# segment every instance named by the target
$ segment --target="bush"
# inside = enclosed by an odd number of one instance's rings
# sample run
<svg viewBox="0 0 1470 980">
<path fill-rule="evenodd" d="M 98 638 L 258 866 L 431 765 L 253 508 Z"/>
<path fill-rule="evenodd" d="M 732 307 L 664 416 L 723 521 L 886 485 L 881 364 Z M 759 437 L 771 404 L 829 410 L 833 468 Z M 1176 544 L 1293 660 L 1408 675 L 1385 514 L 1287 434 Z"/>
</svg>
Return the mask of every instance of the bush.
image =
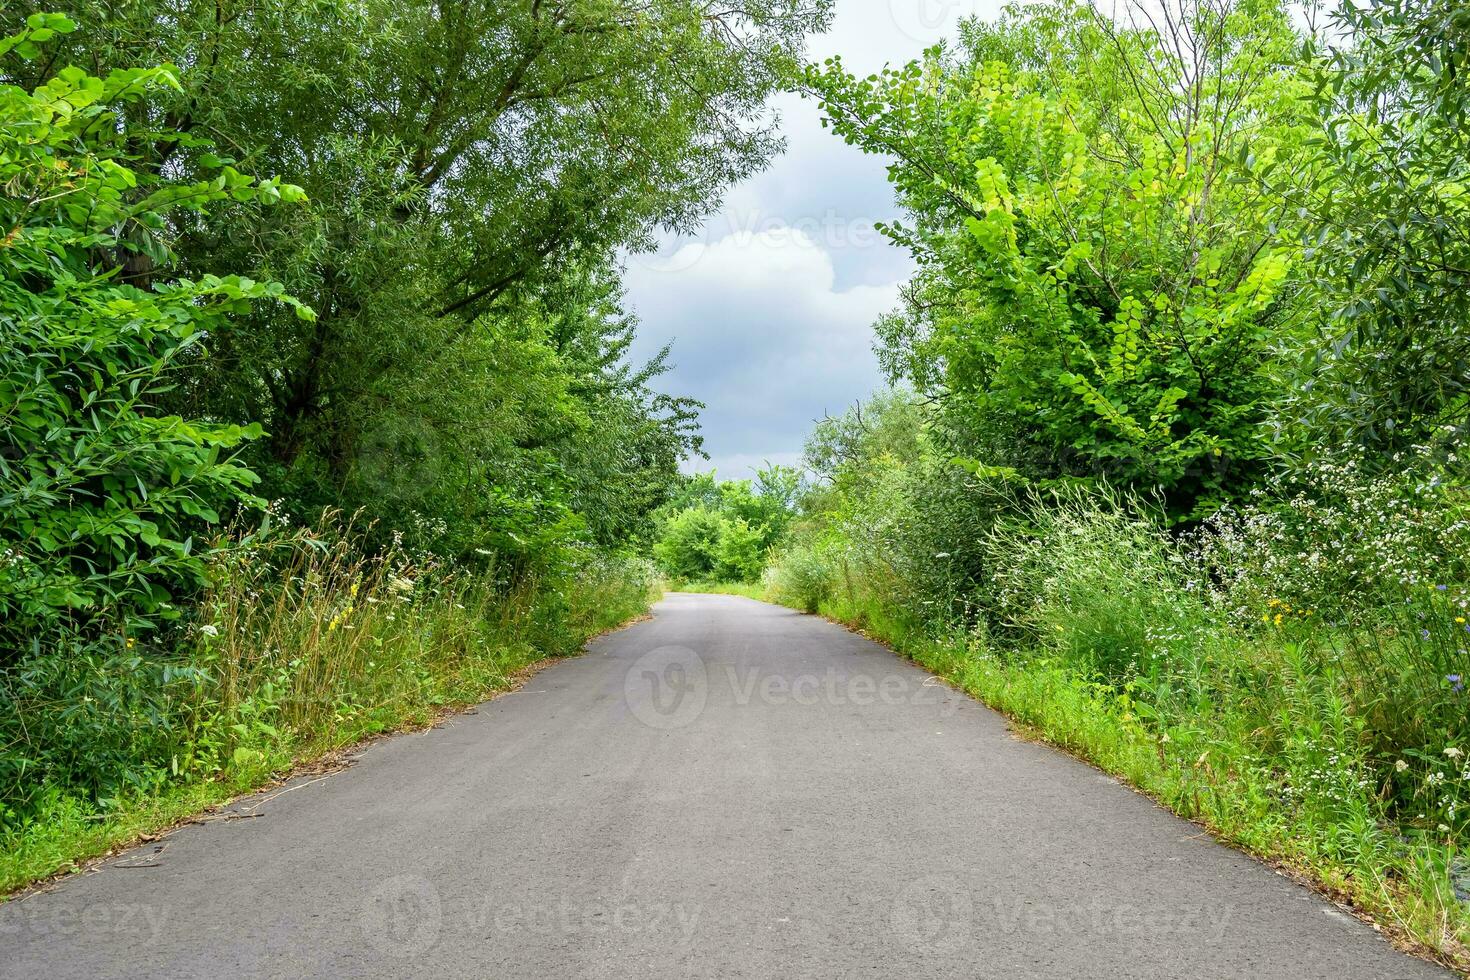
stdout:
<svg viewBox="0 0 1470 980">
<path fill-rule="evenodd" d="M 55 640 L 27 655 L 0 679 L 0 824 L 6 813 L 29 813 L 49 787 L 108 804 L 130 794 L 155 790 L 170 778 L 170 763 L 178 758 L 181 745 L 179 699 L 193 695 L 205 677 L 196 667 L 148 656 L 122 639 Z"/>
<path fill-rule="evenodd" d="M 200 585 L 205 559 L 199 538 L 229 504 L 249 501 L 255 476 L 229 455 L 261 429 L 161 415 L 154 404 L 172 385 L 170 375 L 228 315 L 263 297 L 292 304 L 305 316 L 312 315 L 274 285 L 237 277 L 167 280 L 169 252 L 160 235 L 169 214 L 202 211 L 212 200 L 263 201 L 300 198 L 299 190 L 275 181 L 258 182 L 222 164 L 213 180 L 187 184 L 151 179 L 131 169 L 128 116 L 114 109 L 179 83 L 169 68 L 118 70 L 101 80 L 69 67 L 32 93 L 0 84 L 0 225 L 9 231 L 0 254 L 0 576 L 0 669 L 27 646 L 73 626 L 85 630 L 105 621 L 133 635 L 179 615 L 173 598 Z M 74 28 L 64 16 L 36 14 L 22 33 L 0 41 L 0 53 L 32 51 L 42 38 Z"/>
<path fill-rule="evenodd" d="M 426 718 L 446 707 L 474 702 L 510 683 L 517 672 L 541 657 L 573 653 L 590 636 L 645 611 L 656 584 L 650 564 L 575 547 L 552 553 L 534 573 L 516 579 L 449 568 L 427 553 L 365 553 L 363 531 L 328 519 L 319 531 L 294 530 L 235 540 L 211 553 L 208 588 L 176 654 L 167 656 L 125 640 L 53 645 L 33 653 L 0 679 L 0 825 L 18 825 L 48 800 L 75 799 L 104 811 L 171 786 L 213 780 L 249 782 L 302 756 Z"/>
<path fill-rule="evenodd" d="M 1210 647 L 1208 610 L 1197 593 L 1190 591 L 1181 557 L 1175 545 L 1158 524 L 1108 494 L 1074 492 L 1033 497 L 1026 502 L 1023 517 L 998 523 L 984 541 L 994 573 L 981 601 L 994 631 L 1030 649 L 1046 652 L 1082 675 L 1120 686 L 1136 680 L 1156 681 L 1178 670 L 1187 658 L 1203 655 Z"/>
<path fill-rule="evenodd" d="M 662 508 L 658 537 L 652 550 L 662 570 L 676 581 L 715 584 L 753 583 L 760 579 L 770 548 L 784 536 L 804 484 L 800 472 L 787 467 L 770 466 L 758 471 L 756 480 L 720 481 L 712 473 L 689 476 L 675 497 Z"/>
<path fill-rule="evenodd" d="M 795 544 L 780 554 L 771 571 L 772 590 L 778 601 L 800 608 L 809 613 L 817 613 L 833 593 L 835 570 L 830 554 L 819 546 L 810 544 Z"/>
<path fill-rule="evenodd" d="M 740 582 L 753 582 L 759 579 L 765 566 L 762 530 L 752 527 L 739 517 L 723 521 L 717 552 L 716 576 L 723 581 Z"/>
<path fill-rule="evenodd" d="M 661 567 L 670 575 L 680 579 L 697 580 L 707 579 L 713 576 L 720 564 L 720 545 L 725 527 L 725 520 L 719 513 L 702 506 L 697 506 L 676 514 L 665 523 L 661 537 L 654 546 L 654 553 Z"/>
<path fill-rule="evenodd" d="M 1465 490 L 1428 450 L 1396 456 L 1389 472 L 1347 449 L 1329 453 L 1255 491 L 1252 506 L 1226 508 L 1214 516 L 1207 531 L 1195 538 L 1199 556 L 1238 622 L 1257 621 L 1270 600 L 1283 600 L 1339 621 L 1401 602 L 1405 592 L 1445 583 L 1470 583 L 1470 501 Z"/>
</svg>

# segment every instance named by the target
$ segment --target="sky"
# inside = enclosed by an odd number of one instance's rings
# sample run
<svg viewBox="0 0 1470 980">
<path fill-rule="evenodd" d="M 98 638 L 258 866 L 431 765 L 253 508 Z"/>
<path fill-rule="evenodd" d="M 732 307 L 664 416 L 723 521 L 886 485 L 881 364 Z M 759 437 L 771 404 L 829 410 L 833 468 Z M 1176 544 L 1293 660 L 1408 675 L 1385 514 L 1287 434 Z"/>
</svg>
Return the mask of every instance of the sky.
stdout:
<svg viewBox="0 0 1470 980">
<path fill-rule="evenodd" d="M 897 217 L 882 158 L 863 154 L 821 128 L 817 106 L 792 94 L 773 99 L 788 149 L 765 171 L 729 190 L 721 207 L 696 235 L 666 238 L 657 252 L 625 258 L 628 304 L 642 321 L 634 356 L 648 357 L 671 341 L 673 370 L 659 381 L 660 389 L 705 401 L 702 425 L 709 460 L 691 460 L 686 470 L 714 470 L 724 479 L 744 479 L 765 462 L 799 464 L 803 440 L 815 420 L 840 413 L 883 384 L 872 349 L 872 322 L 898 305 L 898 290 L 913 269 L 910 257 L 873 230 L 876 222 Z M 995 17 L 1000 0 L 838 0 L 832 30 L 811 40 L 808 55 L 818 60 L 839 53 L 850 71 L 865 74 L 905 63 L 942 38 L 954 36 L 958 22 L 967 16 Z"/>
</svg>

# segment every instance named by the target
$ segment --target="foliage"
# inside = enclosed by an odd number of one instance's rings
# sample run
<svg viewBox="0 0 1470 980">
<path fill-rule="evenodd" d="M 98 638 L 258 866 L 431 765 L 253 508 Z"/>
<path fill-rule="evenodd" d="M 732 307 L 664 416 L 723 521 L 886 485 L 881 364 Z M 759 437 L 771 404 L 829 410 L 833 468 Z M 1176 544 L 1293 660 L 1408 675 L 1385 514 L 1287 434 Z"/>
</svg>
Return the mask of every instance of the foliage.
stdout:
<svg viewBox="0 0 1470 980">
<path fill-rule="evenodd" d="M 573 549 L 548 561 L 538 581 L 454 570 L 427 554 L 364 553 L 362 531 L 331 520 L 320 529 L 280 529 L 268 536 L 249 535 L 211 553 L 210 586 L 184 646 L 169 652 L 102 640 L 72 651 L 42 650 L 0 677 L 0 846 L 21 848 L 37 813 L 68 799 L 92 813 L 115 811 L 202 781 L 247 786 L 292 762 L 382 731 L 423 722 L 449 707 L 471 703 L 511 684 L 518 672 L 538 658 L 573 653 L 590 635 L 645 611 L 655 585 L 648 563 Z"/>
<path fill-rule="evenodd" d="M 719 555 L 721 541 L 726 527 L 726 520 L 720 513 L 702 506 L 695 506 L 674 514 L 665 523 L 660 537 L 654 546 L 654 554 L 665 572 L 675 577 L 697 580 L 713 577 L 720 562 Z"/>
<path fill-rule="evenodd" d="M 772 595 L 782 602 L 811 613 L 819 612 L 832 593 L 837 573 L 830 556 L 816 543 L 795 542 L 780 554 L 771 569 L 770 582 Z"/>
<path fill-rule="evenodd" d="M 1470 565 L 1467 561 L 1467 507 L 1465 487 L 1446 478 L 1445 467 L 1459 467 L 1458 452 L 1443 454 L 1419 450 L 1394 456 L 1397 472 L 1382 472 L 1376 461 L 1346 450 L 1332 459 L 1317 460 L 1272 480 L 1254 493 L 1253 507 L 1225 509 L 1194 542 L 1212 580 L 1220 583 L 1220 594 L 1239 623 L 1254 622 L 1267 602 L 1275 598 L 1341 620 L 1357 611 L 1401 603 L 1405 594 L 1420 592 L 1440 584 L 1470 582 Z"/>
<path fill-rule="evenodd" d="M 662 569 L 676 580 L 698 582 L 755 582 L 762 576 L 769 549 L 782 539 L 793 517 L 804 483 L 801 473 L 792 467 L 769 465 L 757 471 L 755 480 L 718 481 L 713 474 L 697 474 L 688 478 L 679 493 L 660 511 L 658 537 L 652 549 Z"/>
<path fill-rule="evenodd" d="M 743 518 L 735 517 L 726 520 L 721 530 L 714 573 L 717 579 L 739 582 L 752 582 L 759 579 L 766 565 L 766 560 L 762 545 L 764 527 L 752 528 Z"/>
<path fill-rule="evenodd" d="M 115 69 L 102 79 L 68 67 L 31 92 L 0 85 L 0 225 L 9 230 L 0 249 L 0 668 L 66 626 L 86 627 L 104 619 L 134 634 L 178 615 L 176 599 L 199 585 L 205 557 L 199 543 L 226 503 L 250 503 L 257 478 L 235 458 L 241 444 L 262 434 L 260 427 L 166 414 L 158 407 L 203 337 L 263 298 L 309 322 L 313 314 L 275 284 L 234 276 L 168 279 L 173 260 L 166 228 L 219 202 L 300 201 L 300 189 L 275 179 L 260 182 L 224 165 L 204 180 L 165 180 L 132 167 L 132 143 L 141 138 L 179 138 L 169 130 L 130 121 L 126 109 L 154 93 L 179 88 L 173 69 Z M 39 57 L 46 42 L 75 28 L 65 16 L 35 14 L 0 46 L 14 56 Z M 135 271 L 140 258 L 151 266 L 147 276 Z"/>
<path fill-rule="evenodd" d="M 1305 183 L 1283 176 L 1266 160 L 1256 164 L 1261 181 L 1308 217 L 1306 241 L 1313 255 L 1311 285 L 1328 316 L 1319 326 L 1321 341 L 1304 353 L 1299 384 L 1279 413 L 1281 427 L 1302 427 L 1333 444 L 1348 440 L 1383 456 L 1438 437 L 1442 425 L 1464 429 L 1470 373 L 1470 151 L 1470 12 L 1451 0 L 1374 0 L 1336 8 L 1328 42 L 1313 65 L 1319 131 L 1310 143 L 1315 179 Z"/>
<path fill-rule="evenodd" d="M 183 226 L 179 249 L 193 277 L 239 270 L 282 282 L 319 312 L 309 323 L 267 308 L 219 324 L 172 398 L 224 420 L 267 430 L 248 456 L 270 498 L 283 497 L 302 516 L 332 505 L 365 509 L 385 529 L 417 528 L 439 552 L 473 562 L 479 548 L 528 567 L 546 543 L 578 538 L 613 548 L 651 533 L 648 517 L 676 482 L 678 461 L 699 450 L 693 400 L 654 392 L 647 383 L 665 369 L 662 355 L 638 366 L 626 361 L 633 322 L 622 309 L 614 253 L 650 245 L 653 230 L 693 228 L 726 185 L 759 169 L 780 146 L 764 101 L 799 55 L 804 36 L 827 20 L 827 0 L 662 1 L 480 0 L 344 3 L 181 3 L 161 18 L 153 5 L 88 1 L 73 6 L 80 27 L 47 59 L 11 73 L 38 82 L 56 60 L 116 67 L 147 61 L 185 65 L 175 92 L 151 92 L 136 115 L 170 121 L 170 131 L 134 136 L 138 172 L 196 174 L 218 151 L 293 177 L 311 196 L 311 205 L 285 216 L 241 202 Z M 195 139 L 206 132 L 223 150 L 202 150 Z"/>
<path fill-rule="evenodd" d="M 835 59 L 807 76 L 837 134 L 864 149 L 893 156 L 891 178 L 914 223 L 884 229 L 921 259 L 905 312 L 879 325 L 887 368 L 947 403 L 979 436 L 985 467 L 1004 466 L 1034 478 L 1104 477 L 1117 484 L 1161 490 L 1175 520 L 1198 518 L 1228 497 L 1235 482 L 1260 472 L 1269 452 L 1262 423 L 1272 391 L 1272 350 L 1293 328 L 1296 311 L 1288 296 L 1295 256 L 1275 239 L 1283 207 L 1259 189 L 1232 178 L 1235 159 L 1249 150 L 1259 157 L 1290 156 L 1299 113 L 1292 55 L 1296 38 L 1282 9 L 1270 2 L 1166 4 L 1168 32 L 1119 26 L 1101 13 L 1063 2 L 1013 11 L 992 28 L 970 27 L 968 57 L 956 60 L 937 48 L 920 61 L 866 80 L 853 77 Z"/>
</svg>

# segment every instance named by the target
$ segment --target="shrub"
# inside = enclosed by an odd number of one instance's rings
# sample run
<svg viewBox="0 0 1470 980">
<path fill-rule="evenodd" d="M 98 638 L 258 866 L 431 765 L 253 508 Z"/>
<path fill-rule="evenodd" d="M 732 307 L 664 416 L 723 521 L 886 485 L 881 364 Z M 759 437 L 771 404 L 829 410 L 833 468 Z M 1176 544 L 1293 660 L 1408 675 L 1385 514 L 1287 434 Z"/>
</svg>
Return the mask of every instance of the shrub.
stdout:
<svg viewBox="0 0 1470 980">
<path fill-rule="evenodd" d="M 1465 491 L 1427 450 L 1395 456 L 1391 471 L 1372 465 L 1349 449 L 1327 453 L 1255 492 L 1252 506 L 1225 508 L 1213 518 L 1206 533 L 1195 537 L 1199 558 L 1212 578 L 1219 582 L 1231 613 L 1243 624 L 1259 619 L 1269 600 L 1283 600 L 1337 619 L 1400 602 L 1406 590 L 1447 583 L 1470 583 L 1470 506 Z"/>
<path fill-rule="evenodd" d="M 1006 632 L 1024 646 L 1049 653 L 1077 672 L 1118 686 L 1138 679 L 1157 679 L 1172 673 L 1186 657 L 1197 656 L 1208 647 L 1208 613 L 1199 596 L 1187 588 L 1185 569 L 1175 546 L 1158 524 L 1109 494 L 1073 492 L 1034 497 L 1027 501 L 1023 517 L 998 523 L 984 542 L 994 572 L 984 601 L 994 630 Z"/>
<path fill-rule="evenodd" d="M 782 552 L 772 567 L 771 578 L 772 588 L 779 601 L 800 608 L 809 613 L 817 613 L 832 594 L 835 576 L 834 564 L 829 553 L 818 545 L 797 543 Z"/>
<path fill-rule="evenodd" d="M 205 560 L 198 538 L 228 504 L 248 501 L 255 476 L 229 456 L 241 443 L 260 434 L 259 426 L 224 425 L 158 414 L 154 401 L 171 387 L 170 374 L 226 316 L 263 297 L 295 305 L 303 317 L 312 315 L 274 285 L 236 277 L 168 280 L 169 251 L 161 235 L 170 214 L 202 211 L 209 202 L 298 199 L 300 190 L 273 180 L 260 183 L 220 162 L 214 179 L 188 184 L 151 179 L 131 169 L 128 117 L 114 108 L 178 83 L 169 68 L 116 70 L 103 79 L 69 67 L 33 92 L 0 84 L 0 226 L 8 230 L 0 257 L 0 667 L 16 658 L 23 646 L 65 625 L 111 620 L 131 634 L 176 616 L 175 594 L 198 587 Z M 21 33 L 0 41 L 0 53 L 30 54 L 44 38 L 74 29 L 66 17 L 36 13 Z"/>
<path fill-rule="evenodd" d="M 759 579 L 765 564 L 763 541 L 764 534 L 760 528 L 754 528 L 741 518 L 733 518 L 723 522 L 717 550 L 717 561 L 715 573 L 720 580 L 736 582 L 753 582 Z"/>
<path fill-rule="evenodd" d="M 74 637 L 54 639 L 25 656 L 0 678 L 0 824 L 6 812 L 25 813 L 32 809 L 49 786 L 108 804 L 130 793 L 153 791 L 165 782 L 182 746 L 177 697 L 187 697 L 204 678 L 198 669 L 172 659 L 146 655 L 130 642 L 115 637 L 89 641 Z"/>
<path fill-rule="evenodd" d="M 696 580 L 707 579 L 713 576 L 720 564 L 719 548 L 726 522 L 719 513 L 702 506 L 697 506 L 677 513 L 666 521 L 660 539 L 655 543 L 654 553 L 661 567 L 669 574 L 677 578 Z"/>
</svg>

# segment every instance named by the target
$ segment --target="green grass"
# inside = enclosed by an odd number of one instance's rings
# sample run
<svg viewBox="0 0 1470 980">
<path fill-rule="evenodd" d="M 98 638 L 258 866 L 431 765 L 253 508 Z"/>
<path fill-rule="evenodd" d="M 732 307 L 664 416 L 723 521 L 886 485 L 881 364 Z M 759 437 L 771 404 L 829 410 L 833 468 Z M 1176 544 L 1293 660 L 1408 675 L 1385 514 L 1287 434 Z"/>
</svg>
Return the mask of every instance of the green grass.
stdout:
<svg viewBox="0 0 1470 980">
<path fill-rule="evenodd" d="M 670 591 L 700 594 L 717 594 L 741 596 L 759 600 L 766 599 L 767 587 L 759 583 L 729 582 L 680 582 L 669 586 Z"/>
<path fill-rule="evenodd" d="M 181 654 L 200 674 L 169 692 L 169 746 L 149 750 L 168 757 L 135 759 L 145 787 L 101 799 L 86 791 L 73 756 L 55 764 L 0 833 L 0 894 L 16 890 L 139 839 L 375 735 L 425 726 L 442 716 L 513 688 L 543 659 L 577 653 L 590 637 L 645 613 L 658 588 L 645 567 L 595 558 L 542 583 L 528 580 L 508 592 L 487 577 L 418 574 L 390 557 L 373 561 L 337 547 L 327 552 L 296 551 L 287 568 L 234 568 L 209 596 L 197 647 Z M 31 731 L 67 724 L 66 703 L 37 702 L 19 707 Z"/>
<path fill-rule="evenodd" d="M 1096 673 L 1069 659 L 1072 645 L 1089 641 L 1063 638 L 1064 631 L 1092 629 L 1094 642 L 1122 646 L 1130 634 L 1126 623 L 1106 621 L 1107 602 L 1064 602 L 1047 609 L 1047 629 L 1060 639 L 1030 650 L 999 650 L 977 635 L 936 629 L 878 596 L 884 593 L 859 579 L 821 600 L 819 613 L 874 638 L 1018 722 L 1028 732 L 1111 773 L 1226 841 L 1294 874 L 1360 911 L 1406 948 L 1470 973 L 1470 905 L 1455 898 L 1450 878 L 1462 853 L 1454 840 L 1412 829 L 1386 804 L 1377 784 L 1305 785 L 1304 773 L 1331 776 L 1328 760 L 1352 754 L 1361 730 L 1304 644 L 1244 646 L 1239 637 L 1224 638 L 1207 653 L 1225 676 L 1243 684 L 1233 692 L 1221 689 L 1218 677 L 1205 696 L 1160 698 L 1127 684 L 1100 683 Z M 756 597 L 800 608 L 805 597 L 780 588 L 779 584 Z M 1104 594 L 1132 615 L 1128 593 L 1113 582 Z M 1249 687 L 1247 665 L 1265 677 L 1269 695 Z"/>
</svg>

